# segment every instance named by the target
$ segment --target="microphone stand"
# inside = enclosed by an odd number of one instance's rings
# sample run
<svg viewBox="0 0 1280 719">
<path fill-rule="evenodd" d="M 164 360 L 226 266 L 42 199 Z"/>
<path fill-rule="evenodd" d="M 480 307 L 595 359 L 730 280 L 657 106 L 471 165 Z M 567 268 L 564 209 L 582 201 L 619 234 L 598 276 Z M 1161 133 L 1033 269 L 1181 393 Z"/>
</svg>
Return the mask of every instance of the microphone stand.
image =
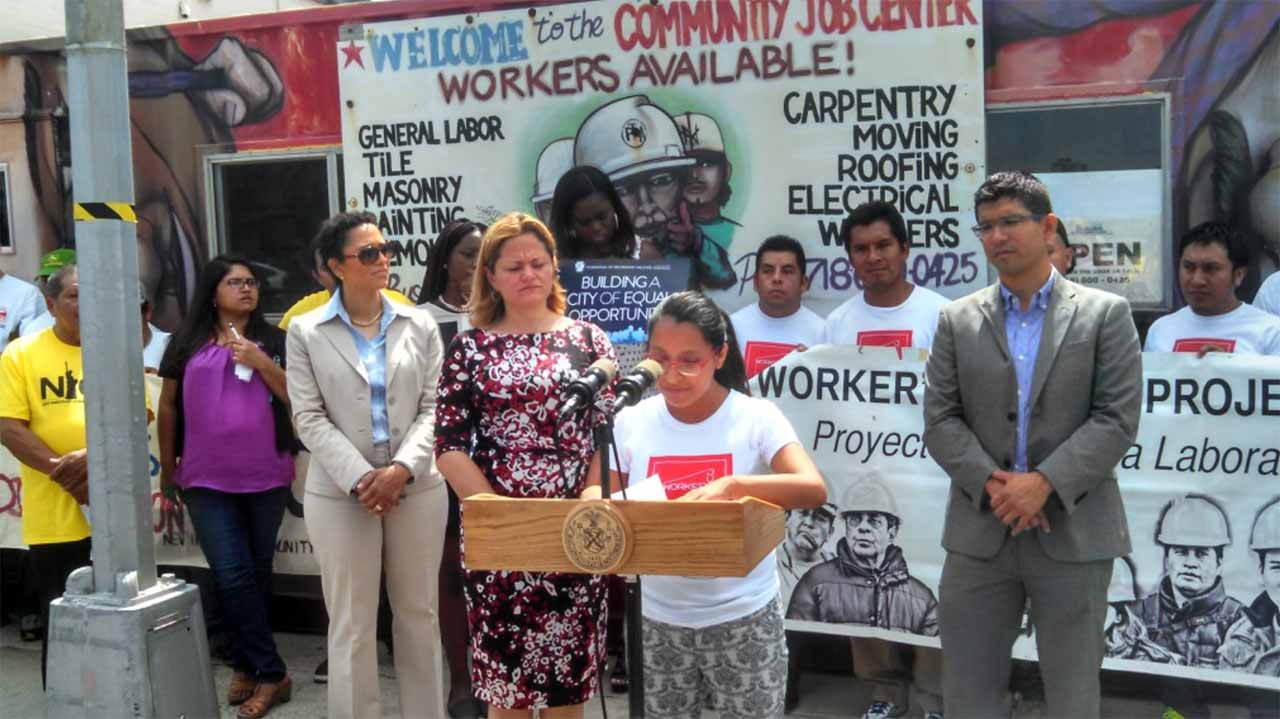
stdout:
<svg viewBox="0 0 1280 719">
<path fill-rule="evenodd" d="M 643 659 L 640 581 L 639 576 L 628 575 L 623 577 L 625 584 L 625 649 L 628 665 L 628 691 L 629 715 L 631 719 L 644 719 Z M 595 450 L 601 458 L 600 473 L 601 497 L 607 501 L 611 499 L 610 453 L 614 445 L 613 423 L 615 413 L 603 410 L 604 420 L 593 429 L 593 439 Z M 605 691 L 602 676 L 599 681 L 601 692 Z M 625 499 L 625 488 L 622 493 Z"/>
</svg>

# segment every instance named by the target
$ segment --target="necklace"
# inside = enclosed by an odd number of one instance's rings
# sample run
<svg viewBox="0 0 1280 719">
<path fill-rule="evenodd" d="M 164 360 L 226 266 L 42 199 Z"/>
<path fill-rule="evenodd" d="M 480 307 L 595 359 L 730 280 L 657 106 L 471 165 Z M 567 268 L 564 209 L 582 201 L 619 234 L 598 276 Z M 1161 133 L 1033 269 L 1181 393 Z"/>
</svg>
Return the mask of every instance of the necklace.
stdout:
<svg viewBox="0 0 1280 719">
<path fill-rule="evenodd" d="M 383 310 L 379 308 L 379 311 L 371 318 L 367 321 L 363 322 L 358 321 L 351 317 L 352 324 L 359 327 L 369 327 L 378 322 L 383 314 Z"/>
<path fill-rule="evenodd" d="M 456 314 L 460 314 L 465 312 L 465 307 L 455 305 L 445 300 L 443 296 L 436 299 L 436 301 L 441 307 Z"/>
</svg>

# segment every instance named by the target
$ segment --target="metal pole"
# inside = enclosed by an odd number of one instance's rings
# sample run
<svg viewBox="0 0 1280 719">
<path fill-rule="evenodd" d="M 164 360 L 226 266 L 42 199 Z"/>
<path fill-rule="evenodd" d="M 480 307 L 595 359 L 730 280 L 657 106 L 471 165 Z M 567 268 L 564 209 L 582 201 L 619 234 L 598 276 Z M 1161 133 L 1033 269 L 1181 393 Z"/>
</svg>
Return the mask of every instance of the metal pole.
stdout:
<svg viewBox="0 0 1280 719">
<path fill-rule="evenodd" d="M 123 0 L 65 0 L 66 42 L 76 244 L 79 269 L 81 341 L 85 378 L 85 403 L 93 551 L 94 590 L 127 601 L 156 583 L 156 572 L 151 523 L 147 424 L 142 412 L 145 388 L 142 361 L 142 341 L 127 84 Z"/>
</svg>

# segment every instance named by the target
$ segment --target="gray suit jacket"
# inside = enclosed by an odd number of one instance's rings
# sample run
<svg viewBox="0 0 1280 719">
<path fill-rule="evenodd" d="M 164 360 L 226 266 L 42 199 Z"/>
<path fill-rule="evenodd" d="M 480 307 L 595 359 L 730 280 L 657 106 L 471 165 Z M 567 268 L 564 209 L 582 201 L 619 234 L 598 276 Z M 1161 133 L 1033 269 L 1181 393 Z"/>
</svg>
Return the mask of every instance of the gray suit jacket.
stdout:
<svg viewBox="0 0 1280 719">
<path fill-rule="evenodd" d="M 1138 337 L 1126 299 L 1057 278 L 1051 293 L 1034 370 L 1027 441 L 1028 469 L 1042 472 L 1056 490 L 1044 507 L 1052 532 L 1037 532 L 1044 553 L 1056 560 L 1074 562 L 1108 559 L 1127 554 L 1131 548 L 1125 513 L 1114 469 L 1136 437 L 1141 407 L 1141 355 Z M 1005 312 L 997 284 L 943 307 L 928 362 L 924 407 L 926 447 L 952 480 L 942 542 L 947 550 L 981 558 L 995 556 L 1009 532 L 990 510 L 984 485 L 995 469 L 1012 469 L 1015 447 L 1017 400 L 1017 382 L 1006 339 Z"/>
<path fill-rule="evenodd" d="M 343 498 L 357 479 L 373 469 L 372 420 L 368 379 L 349 330 L 338 316 L 322 322 L 325 306 L 299 316 L 290 323 L 287 340 L 288 363 L 287 380 L 293 416 L 299 437 L 312 455 L 306 481 L 306 492 Z M 406 494 L 424 491 L 444 480 L 434 464 L 434 431 L 436 391 L 442 363 L 442 345 L 436 324 L 425 310 L 397 305 L 397 314 L 388 327 L 386 345 L 386 391 L 392 460 L 410 467 L 415 480 L 406 487 Z"/>
</svg>

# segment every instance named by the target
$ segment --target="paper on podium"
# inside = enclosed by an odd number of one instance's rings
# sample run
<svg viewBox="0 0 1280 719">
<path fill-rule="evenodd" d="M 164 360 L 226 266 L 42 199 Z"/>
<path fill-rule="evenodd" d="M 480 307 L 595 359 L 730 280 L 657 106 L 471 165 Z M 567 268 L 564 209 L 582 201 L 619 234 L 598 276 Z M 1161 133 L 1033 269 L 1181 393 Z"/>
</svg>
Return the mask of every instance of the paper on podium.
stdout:
<svg viewBox="0 0 1280 719">
<path fill-rule="evenodd" d="M 619 497 L 629 500 L 650 501 L 664 501 L 668 500 L 665 488 L 659 476 L 655 474 L 628 486 L 624 493 L 620 493 Z"/>
</svg>

